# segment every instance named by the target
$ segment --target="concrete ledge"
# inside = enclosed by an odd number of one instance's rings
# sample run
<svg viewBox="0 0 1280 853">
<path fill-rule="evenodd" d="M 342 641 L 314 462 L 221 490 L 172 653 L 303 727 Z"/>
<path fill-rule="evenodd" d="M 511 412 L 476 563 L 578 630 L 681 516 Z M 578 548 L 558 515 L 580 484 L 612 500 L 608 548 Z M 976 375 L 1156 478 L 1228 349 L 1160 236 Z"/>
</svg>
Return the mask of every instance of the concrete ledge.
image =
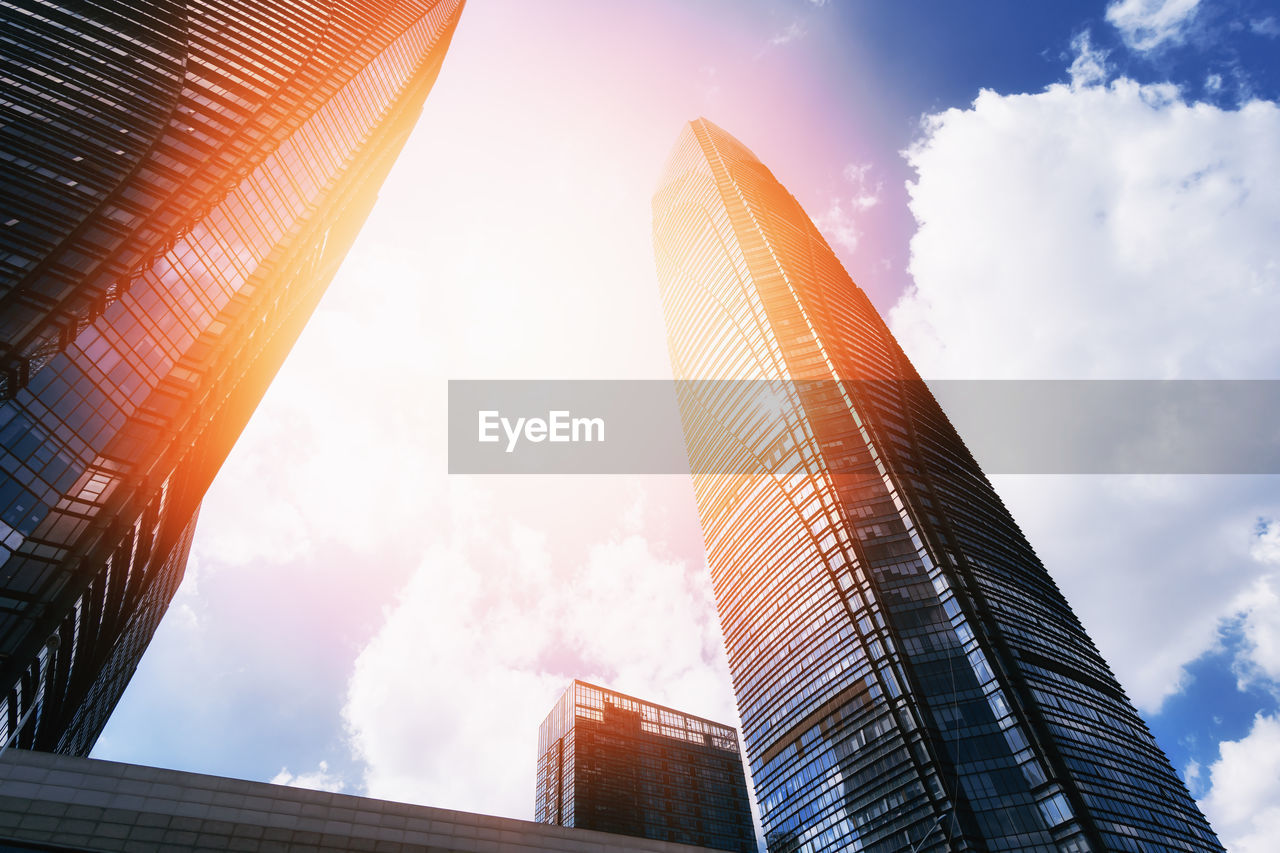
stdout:
<svg viewBox="0 0 1280 853">
<path fill-rule="evenodd" d="M 78 851 L 145 853 L 168 851 L 245 851 L 249 853 L 320 851 L 367 851 L 377 853 L 698 853 L 706 848 L 540 824 L 532 822 L 156 768 L 10 749 L 0 759 L 0 840 Z"/>
</svg>

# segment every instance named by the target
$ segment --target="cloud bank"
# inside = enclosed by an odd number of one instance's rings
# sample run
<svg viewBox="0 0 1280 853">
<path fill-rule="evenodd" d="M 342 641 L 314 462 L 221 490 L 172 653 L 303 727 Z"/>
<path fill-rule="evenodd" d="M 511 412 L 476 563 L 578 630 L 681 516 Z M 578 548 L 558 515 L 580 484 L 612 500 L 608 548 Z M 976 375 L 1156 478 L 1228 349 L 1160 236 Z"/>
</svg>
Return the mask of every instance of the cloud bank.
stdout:
<svg viewBox="0 0 1280 853">
<path fill-rule="evenodd" d="M 1220 757 L 1209 769 L 1211 788 L 1209 795 L 1199 803 L 1231 853 L 1269 853 L 1275 849 L 1275 840 L 1280 837 L 1280 719 L 1259 713 L 1249 734 L 1241 740 L 1224 742 L 1220 746 Z"/>
<path fill-rule="evenodd" d="M 1188 100 L 1177 87 L 1107 79 L 1106 59 L 1083 38 L 1069 82 L 1032 94 L 981 93 L 969 107 L 927 117 L 919 141 L 905 153 L 918 178 L 907 186 L 918 230 L 910 246 L 914 285 L 891 311 L 891 327 L 924 376 L 943 378 L 1277 378 L 1280 350 L 1273 319 L 1280 315 L 1280 188 L 1280 107 L 1257 99 L 1230 110 Z M 1275 478 L 1260 477 L 1003 477 L 995 484 L 1134 700 L 1149 714 L 1185 685 L 1185 665 L 1216 647 L 1223 625 L 1239 625 L 1244 640 L 1235 665 L 1241 681 L 1275 685 L 1280 677 L 1280 539 L 1273 519 L 1280 517 Z M 1280 721 L 1260 714 L 1246 739 L 1222 744 L 1203 806 L 1229 847 L 1238 851 L 1262 850 L 1279 833 Z M 1112 5 L 1108 15 L 1135 48 L 1147 50 L 1182 37 L 1196 4 L 1126 2 Z"/>
<path fill-rule="evenodd" d="M 574 676 L 735 725 L 725 658 L 704 567 L 661 553 L 662 533 L 646 528 L 642 509 L 615 530 L 583 535 L 589 543 L 578 562 L 566 565 L 552 557 L 546 535 L 500 515 L 483 494 L 459 488 L 452 502 L 450 532 L 428 551 L 378 633 L 357 660 L 344 713 L 353 747 L 365 763 L 364 784 L 370 796 L 532 819 L 538 726 Z"/>
</svg>

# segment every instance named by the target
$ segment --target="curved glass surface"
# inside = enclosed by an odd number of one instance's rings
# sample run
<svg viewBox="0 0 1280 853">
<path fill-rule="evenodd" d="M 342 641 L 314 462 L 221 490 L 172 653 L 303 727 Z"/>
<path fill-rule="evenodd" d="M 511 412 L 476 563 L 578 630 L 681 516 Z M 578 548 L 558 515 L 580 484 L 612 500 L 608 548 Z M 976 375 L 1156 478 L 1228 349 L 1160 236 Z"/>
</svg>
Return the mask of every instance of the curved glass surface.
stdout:
<svg viewBox="0 0 1280 853">
<path fill-rule="evenodd" d="M 114 22 L 134 64 L 146 67 L 156 48 L 139 35 L 162 20 L 183 22 L 183 84 L 169 124 L 133 127 L 153 133 L 146 154 L 86 220 L 116 228 L 82 266 L 62 263 L 87 232 L 73 228 L 20 285 L 1 297 L 32 311 L 5 311 L 10 354 L 26 352 L 25 336 L 55 314 L 72 324 L 0 407 L 0 742 L 86 755 L 122 691 L 181 578 L 198 507 L 208 485 L 354 238 L 436 75 L 461 9 L 461 0 L 398 3 L 302 2 L 191 4 L 178 16 L 172 3 L 141 4 L 127 23 L 91 4 L 0 1 L 7 32 L 42 47 L 60 26 L 69 45 Z M 114 279 L 109 299 L 94 283 L 104 265 L 131 269 L 128 279 Z M 92 311 L 50 306 L 91 293 Z M 45 301 L 30 288 L 61 280 Z"/>
<path fill-rule="evenodd" d="M 681 411 L 693 471 L 756 470 L 755 476 L 695 475 L 694 485 L 750 763 L 770 851 L 1022 850 L 1061 851 L 1169 849 L 1221 850 L 1213 833 L 1007 511 L 863 292 L 853 283 L 799 204 L 746 147 L 703 118 L 683 130 L 654 199 L 654 242 L 674 375 L 681 381 Z"/>
</svg>

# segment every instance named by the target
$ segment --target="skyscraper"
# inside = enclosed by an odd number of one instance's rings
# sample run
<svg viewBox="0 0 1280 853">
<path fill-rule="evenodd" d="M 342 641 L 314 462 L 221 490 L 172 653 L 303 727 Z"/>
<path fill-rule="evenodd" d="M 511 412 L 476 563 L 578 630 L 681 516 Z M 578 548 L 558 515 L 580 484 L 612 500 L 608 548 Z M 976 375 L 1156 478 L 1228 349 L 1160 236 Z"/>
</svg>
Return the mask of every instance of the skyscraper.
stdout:
<svg viewBox="0 0 1280 853">
<path fill-rule="evenodd" d="M 461 10 L 462 0 L 198 3 L 175 0 L 4 0 L 0 140 L 0 551 L 0 744 L 87 754 L 127 683 L 182 577 L 200 500 L 349 248 L 437 76 Z"/>
<path fill-rule="evenodd" d="M 1057 851 L 1222 850 L 1215 836 L 1042 564 L 865 294 L 853 283 L 800 205 L 745 146 L 701 118 L 684 128 L 654 198 L 654 242 L 674 372 L 681 383 L 678 393 L 713 583 L 743 725 L 743 733 L 770 851 L 1034 850 Z"/>
<path fill-rule="evenodd" d="M 575 680 L 540 726 L 535 815 L 538 822 L 748 853 L 757 848 L 736 731 L 729 727 Z"/>
</svg>

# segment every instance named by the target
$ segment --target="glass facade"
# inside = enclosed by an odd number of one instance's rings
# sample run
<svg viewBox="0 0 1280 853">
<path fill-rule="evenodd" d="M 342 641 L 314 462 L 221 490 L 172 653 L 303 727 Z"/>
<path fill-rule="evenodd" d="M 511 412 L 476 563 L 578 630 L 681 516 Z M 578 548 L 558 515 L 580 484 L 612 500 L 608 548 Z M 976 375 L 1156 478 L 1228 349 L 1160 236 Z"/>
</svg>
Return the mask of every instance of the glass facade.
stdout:
<svg viewBox="0 0 1280 853">
<path fill-rule="evenodd" d="M 182 576 L 201 498 L 351 244 L 438 73 L 462 6 L 460 0 L 401 2 L 153 2 L 0 0 L 4 71 L 0 211 L 0 595 L 0 743 L 87 755 L 132 673 Z"/>
<path fill-rule="evenodd" d="M 737 735 L 735 729 L 574 680 L 540 727 L 535 816 L 539 822 L 747 853 L 757 849 Z"/>
<path fill-rule="evenodd" d="M 701 118 L 684 128 L 654 198 L 654 244 L 675 377 L 678 394 L 713 583 L 743 725 L 743 735 L 770 851 L 1022 850 L 1070 853 L 1085 851 L 1222 850 L 1218 840 L 1045 569 L 865 294 L 855 285 L 798 203 L 747 147 Z"/>
</svg>

